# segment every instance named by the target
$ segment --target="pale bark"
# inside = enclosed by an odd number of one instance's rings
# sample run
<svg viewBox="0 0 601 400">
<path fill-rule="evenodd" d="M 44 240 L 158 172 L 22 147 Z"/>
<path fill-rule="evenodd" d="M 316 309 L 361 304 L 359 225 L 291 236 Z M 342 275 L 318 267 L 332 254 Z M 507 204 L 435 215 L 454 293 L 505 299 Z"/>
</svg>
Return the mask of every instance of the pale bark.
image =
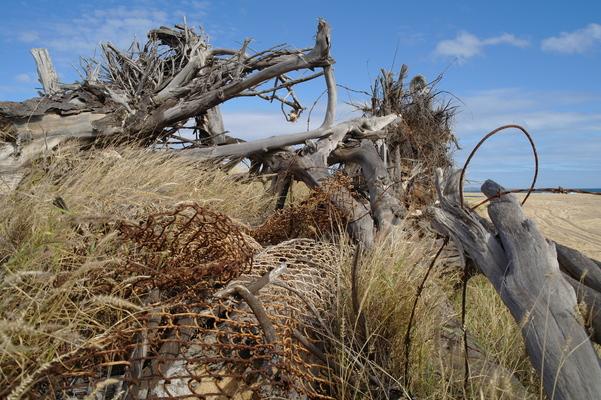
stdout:
<svg viewBox="0 0 601 400">
<path fill-rule="evenodd" d="M 378 154 L 373 142 L 366 140 L 362 140 L 357 146 L 340 147 L 332 153 L 334 161 L 349 162 L 355 162 L 361 166 L 362 173 L 369 190 L 371 208 L 380 234 L 385 235 L 389 232 L 392 226 L 399 224 L 405 215 L 406 210 L 397 197 L 394 196 L 394 188 L 386 167 L 383 161 Z"/>
<path fill-rule="evenodd" d="M 445 173 L 439 172 L 438 180 L 439 206 L 433 208 L 435 226 L 442 232 L 450 234 L 458 240 L 468 254 L 493 285 L 521 328 L 527 352 L 534 367 L 539 373 L 547 397 L 555 399 L 596 399 L 601 391 L 601 368 L 597 355 L 587 334 L 581 324 L 577 301 L 574 290 L 561 274 L 554 245 L 546 241 L 532 221 L 526 218 L 515 196 L 509 195 L 493 199 L 487 209 L 498 234 L 494 237 L 478 220 L 474 213 L 461 208 L 459 201 L 457 174 Z M 487 181 L 481 188 L 485 195 L 491 196 L 505 189 L 491 181 Z"/>
<path fill-rule="evenodd" d="M 337 146 L 340 141 L 347 135 L 349 135 L 356 131 L 370 131 L 379 130 L 378 127 L 384 127 L 393 122 L 397 116 L 388 116 L 386 117 L 380 117 L 360 118 L 343 122 L 331 127 L 321 127 L 310 131 L 274 136 L 243 143 L 239 143 L 205 148 L 189 149 L 185 153 L 190 156 L 197 156 L 200 158 L 212 158 L 250 156 L 257 153 L 266 153 L 270 151 L 297 144 L 301 144 L 312 139 L 324 139 L 321 143 L 320 162 L 326 163 L 328 156 Z"/>
<path fill-rule="evenodd" d="M 33 48 L 31 52 L 35 60 L 38 74 L 40 82 L 46 95 L 53 95 L 61 90 L 58 77 L 48 52 L 46 48 Z"/>
</svg>

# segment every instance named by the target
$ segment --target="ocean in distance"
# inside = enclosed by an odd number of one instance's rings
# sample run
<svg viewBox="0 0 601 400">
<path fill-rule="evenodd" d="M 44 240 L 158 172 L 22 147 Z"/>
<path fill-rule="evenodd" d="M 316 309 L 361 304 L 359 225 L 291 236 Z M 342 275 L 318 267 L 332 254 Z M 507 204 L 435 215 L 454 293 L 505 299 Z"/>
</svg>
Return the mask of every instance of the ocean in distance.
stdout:
<svg viewBox="0 0 601 400">
<path fill-rule="evenodd" d="M 601 188 L 569 188 L 571 189 L 580 190 L 588 192 L 597 193 L 601 193 Z M 463 190 L 467 193 L 480 193 L 480 188 L 474 187 L 468 187 L 470 188 L 466 188 Z"/>
</svg>

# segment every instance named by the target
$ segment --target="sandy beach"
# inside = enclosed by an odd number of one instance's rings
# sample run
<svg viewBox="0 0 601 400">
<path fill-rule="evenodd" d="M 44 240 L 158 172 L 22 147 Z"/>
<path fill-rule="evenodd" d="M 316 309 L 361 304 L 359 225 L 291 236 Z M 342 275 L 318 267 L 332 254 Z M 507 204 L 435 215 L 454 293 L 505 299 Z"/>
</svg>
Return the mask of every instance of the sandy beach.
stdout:
<svg viewBox="0 0 601 400">
<path fill-rule="evenodd" d="M 524 206 L 525 213 L 535 220 L 540 229 L 548 238 L 581 251 L 585 254 L 597 260 L 601 260 L 601 196 L 581 194 L 532 194 Z M 483 194 L 466 193 L 466 200 L 473 205 L 479 200 L 483 199 Z M 481 206 L 485 214 L 485 206 Z M 525 195 L 519 194 L 520 199 Z"/>
</svg>

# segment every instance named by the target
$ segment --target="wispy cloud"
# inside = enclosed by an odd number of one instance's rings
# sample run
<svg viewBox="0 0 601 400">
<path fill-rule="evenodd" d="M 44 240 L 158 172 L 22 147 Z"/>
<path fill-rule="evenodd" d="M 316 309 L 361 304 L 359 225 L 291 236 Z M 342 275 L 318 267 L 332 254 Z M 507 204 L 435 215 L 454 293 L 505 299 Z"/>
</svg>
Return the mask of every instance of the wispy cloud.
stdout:
<svg viewBox="0 0 601 400">
<path fill-rule="evenodd" d="M 461 32 L 453 39 L 442 40 L 438 43 L 435 49 L 435 54 L 441 56 L 455 57 L 461 61 L 464 61 L 482 53 L 484 48 L 488 46 L 492 46 L 504 44 L 521 48 L 529 46 L 529 41 L 518 37 L 512 34 L 506 33 L 493 37 L 481 39 L 475 35 L 468 32 Z"/>
<path fill-rule="evenodd" d="M 15 80 L 20 83 L 28 83 L 33 82 L 33 80 L 31 76 L 29 74 L 25 73 L 22 73 L 15 76 Z"/>
<path fill-rule="evenodd" d="M 550 91 L 536 92 L 515 88 L 505 88 L 492 90 L 480 91 L 460 98 L 464 104 L 461 108 L 462 112 L 457 117 L 457 131 L 470 138 L 473 134 L 478 136 L 500 125 L 511 123 L 521 124 L 533 130 L 544 132 L 550 132 L 579 133 L 600 130 L 601 118 L 601 109 L 587 109 L 587 105 L 596 104 L 601 100 L 601 96 L 585 93 L 559 92 Z M 567 111 L 579 105 L 580 111 Z M 554 99 L 551 106 L 548 99 Z"/>
<path fill-rule="evenodd" d="M 549 37 L 543 40 L 541 44 L 541 47 L 543 51 L 570 54 L 580 54 L 585 53 L 601 43 L 601 24 L 591 23 L 585 27 L 571 32 L 562 32 L 557 36 Z"/>
<path fill-rule="evenodd" d="M 135 37 L 142 41 L 148 29 L 164 24 L 169 20 L 166 12 L 152 9 L 136 8 L 121 6 L 110 9 L 100 9 L 94 10 L 73 20 L 69 24 L 63 23 L 58 23 L 47 27 L 48 32 L 44 36 L 45 45 L 56 51 L 79 53 L 89 54 L 101 42 L 109 41 L 120 47 L 127 47 Z"/>
<path fill-rule="evenodd" d="M 134 38 L 144 42 L 148 30 L 163 25 L 182 22 L 185 16 L 190 24 L 200 24 L 207 11 L 209 3 L 204 1 L 183 0 L 169 7 L 162 7 L 159 3 L 147 2 L 142 5 L 118 6 L 91 8 L 85 5 L 81 10 L 80 15 L 67 21 L 50 19 L 35 27 L 28 26 L 23 28 L 16 27 L 3 35 L 24 43 L 42 47 L 48 47 L 52 53 L 68 53 L 71 59 L 74 55 L 90 55 L 101 42 L 111 42 L 121 48 L 127 48 Z"/>
<path fill-rule="evenodd" d="M 466 96 L 460 96 L 463 103 L 455 125 L 455 129 L 463 149 L 454 155 L 458 165 L 462 165 L 468 153 L 483 135 L 496 127 L 507 124 L 520 124 L 531 132 L 538 149 L 541 169 L 539 184 L 543 186 L 596 187 L 601 184 L 598 175 L 601 164 L 598 154 L 601 149 L 601 109 L 597 105 L 601 100 L 601 96 L 593 93 L 582 93 L 551 91 L 531 91 L 515 88 L 508 88 L 475 92 Z M 496 177 L 507 186 L 520 187 L 526 186 L 531 175 L 532 163 L 531 150 L 522 135 L 508 133 L 494 137 L 486 145 L 482 147 L 470 167 L 469 178 L 478 181 Z"/>
<path fill-rule="evenodd" d="M 35 42 L 35 41 L 39 40 L 39 33 L 35 31 L 34 31 L 26 30 L 28 31 L 23 31 L 18 33 L 17 38 L 20 42 L 27 43 Z"/>
</svg>

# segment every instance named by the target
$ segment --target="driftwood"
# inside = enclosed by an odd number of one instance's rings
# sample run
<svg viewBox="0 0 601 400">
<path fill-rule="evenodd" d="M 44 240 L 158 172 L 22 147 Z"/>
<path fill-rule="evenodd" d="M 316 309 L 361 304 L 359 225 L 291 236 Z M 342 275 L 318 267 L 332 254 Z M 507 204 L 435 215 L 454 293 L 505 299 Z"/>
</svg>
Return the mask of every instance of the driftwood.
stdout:
<svg viewBox="0 0 601 400">
<path fill-rule="evenodd" d="M 357 143 L 353 147 L 347 146 L 337 148 L 332 155 L 334 160 L 338 162 L 353 162 L 359 164 L 364 178 L 367 184 L 369 192 L 371 208 L 374 214 L 374 219 L 382 235 L 386 234 L 390 231 L 391 225 L 395 225 L 405 216 L 405 210 L 398 197 L 394 196 L 394 190 L 384 161 L 379 155 L 373 142 L 364 139 Z"/>
<path fill-rule="evenodd" d="M 317 188 L 332 176 L 331 168 L 343 170 L 365 182 L 366 186 L 357 194 L 343 187 L 330 199 L 348 218 L 348 231 L 354 239 L 369 247 L 378 235 L 384 235 L 405 216 L 405 207 L 402 202 L 402 172 L 400 167 L 393 170 L 387 169 L 389 136 L 403 120 L 397 113 L 365 113 L 364 117 L 336 123 L 337 86 L 332 65 L 330 27 L 324 20 L 319 20 L 314 47 L 307 49 L 288 49 L 280 47 L 253 54 L 248 53 L 248 40 L 238 49 L 212 49 L 204 37 L 186 26 L 163 27 L 148 32 L 149 42 L 142 48 L 135 42 L 129 51 L 121 51 L 109 43 L 102 45 L 104 63 L 88 60 L 84 82 L 68 85 L 60 84 L 47 51 L 39 48 L 33 50 L 44 91 L 44 96 L 19 103 L 0 102 L 0 175 L 4 191 L 14 189 L 32 161 L 68 140 L 75 140 L 82 144 L 100 145 L 117 142 L 133 142 L 148 146 L 178 144 L 184 155 L 201 160 L 226 160 L 223 167 L 230 169 L 246 157 L 252 161 L 251 174 L 276 174 L 271 192 L 278 196 L 278 208 L 283 207 L 292 179 L 301 180 L 311 188 Z M 220 104 L 236 97 L 252 96 L 279 103 L 290 111 L 286 118 L 294 121 L 304 109 L 294 94 L 294 85 L 324 76 L 327 95 L 327 107 L 321 127 L 312 130 L 247 142 L 228 135 L 219 108 Z M 196 138 L 185 137 L 180 132 L 192 119 L 197 123 L 192 128 Z M 291 71 L 322 70 L 296 79 L 288 75 Z M 265 88 L 265 84 L 272 80 L 273 87 Z M 300 150 L 292 145 L 304 145 Z"/>
<path fill-rule="evenodd" d="M 577 298 L 580 312 L 583 313 L 585 326 L 588 328 L 591 340 L 598 344 L 601 344 L 601 294 L 583 283 L 576 280 L 568 274 L 563 274 L 564 279 L 574 288 Z"/>
<path fill-rule="evenodd" d="M 88 76 L 82 83 L 60 86 L 47 51 L 35 48 L 34 53 L 45 96 L 20 103 L 0 101 L 0 175 L 7 176 L 24 167 L 30 161 L 68 139 L 100 139 L 109 137 L 118 141 L 139 141 L 150 145 L 173 134 L 173 127 L 181 127 L 191 118 L 200 119 L 205 135 L 215 138 L 209 144 L 223 143 L 223 130 L 218 105 L 235 97 L 252 95 L 261 84 L 275 78 L 286 82 L 283 87 L 289 89 L 295 83 L 286 80 L 285 75 L 291 71 L 328 66 L 334 61 L 329 57 L 330 29 L 326 21 L 320 20 L 314 48 L 307 50 L 274 49 L 251 56 L 246 55 L 246 45 L 239 50 L 210 50 L 205 40 L 187 27 L 163 28 L 149 32 L 149 43 L 142 50 L 123 52 L 108 44 L 102 46 L 106 61 L 102 66 L 106 76 L 98 76 L 99 66 L 90 61 L 88 67 Z M 159 56 L 158 46 L 168 46 L 167 56 Z M 297 109 L 298 104 L 287 102 Z"/>
<path fill-rule="evenodd" d="M 343 122 L 334 126 L 327 125 L 314 130 L 290 134 L 275 136 L 244 143 L 236 143 L 219 146 L 186 150 L 185 154 L 199 158 L 244 157 L 251 156 L 257 153 L 264 153 L 297 144 L 301 144 L 312 139 L 322 139 L 334 136 L 339 141 L 346 136 L 362 130 L 375 131 L 381 129 L 394 121 L 396 116 L 383 117 L 361 118 Z"/>
<path fill-rule="evenodd" d="M 601 367 L 597 355 L 583 326 L 574 289 L 564 278 L 559 268 L 555 246 L 541 235 L 533 222 L 525 217 L 515 196 L 509 195 L 491 200 L 488 211 L 497 234 L 490 232 L 473 212 L 467 211 L 460 205 L 458 189 L 458 174 L 447 170 L 444 174 L 439 169 L 437 186 L 440 204 L 433 208 L 434 224 L 440 232 L 452 236 L 494 286 L 516 321 L 520 325 L 529 357 L 535 369 L 539 372 L 546 395 L 553 399 L 596 399 L 601 391 Z M 502 186 L 488 180 L 482 187 L 483 193 L 489 197 L 503 190 Z"/>
<path fill-rule="evenodd" d="M 56 73 L 47 49 L 41 48 L 33 48 L 31 52 L 36 62 L 38 75 L 44 91 L 45 95 L 52 95 L 60 91 L 60 86 L 57 73 Z"/>
<path fill-rule="evenodd" d="M 601 269 L 595 260 L 589 258 L 573 248 L 555 242 L 555 246 L 557 251 L 558 260 L 561 270 L 573 278 L 600 293 L 601 293 Z"/>
</svg>

